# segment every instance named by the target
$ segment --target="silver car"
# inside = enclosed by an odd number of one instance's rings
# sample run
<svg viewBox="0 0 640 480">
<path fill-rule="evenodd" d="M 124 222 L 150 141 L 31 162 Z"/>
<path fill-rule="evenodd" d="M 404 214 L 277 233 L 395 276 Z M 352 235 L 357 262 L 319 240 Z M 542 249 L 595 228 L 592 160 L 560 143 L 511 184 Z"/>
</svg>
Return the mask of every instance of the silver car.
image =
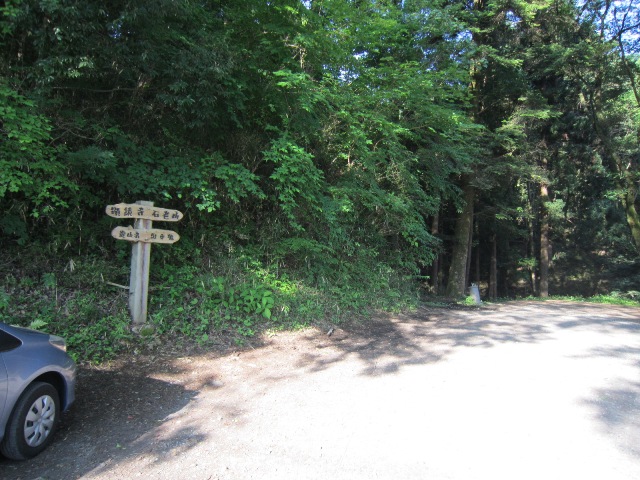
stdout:
<svg viewBox="0 0 640 480">
<path fill-rule="evenodd" d="M 66 352 L 66 343 L 61 337 L 14 326 L 0 322 L 0 451 L 5 457 L 16 460 L 23 460 L 35 456 L 49 445 L 58 426 L 62 412 L 66 411 L 71 405 L 75 398 L 76 365 Z"/>
</svg>

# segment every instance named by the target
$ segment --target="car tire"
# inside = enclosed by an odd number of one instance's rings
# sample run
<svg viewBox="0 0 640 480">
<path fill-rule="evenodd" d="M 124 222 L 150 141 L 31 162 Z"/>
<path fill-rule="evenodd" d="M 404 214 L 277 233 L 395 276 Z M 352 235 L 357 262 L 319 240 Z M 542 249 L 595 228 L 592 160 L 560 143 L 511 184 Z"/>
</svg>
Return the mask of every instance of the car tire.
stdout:
<svg viewBox="0 0 640 480">
<path fill-rule="evenodd" d="M 46 448 L 51 442 L 60 420 L 60 405 L 58 392 L 51 384 L 43 382 L 34 382 L 24 391 L 16 403 L 7 425 L 4 438 L 0 446 L 0 450 L 5 457 L 15 460 L 22 460 L 34 457 Z"/>
</svg>

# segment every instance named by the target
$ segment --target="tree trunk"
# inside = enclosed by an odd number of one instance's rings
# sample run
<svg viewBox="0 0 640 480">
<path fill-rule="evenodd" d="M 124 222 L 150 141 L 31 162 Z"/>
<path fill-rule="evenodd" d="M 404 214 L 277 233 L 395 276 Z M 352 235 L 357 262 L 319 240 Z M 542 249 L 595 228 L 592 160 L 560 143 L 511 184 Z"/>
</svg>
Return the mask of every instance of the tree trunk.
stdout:
<svg viewBox="0 0 640 480">
<path fill-rule="evenodd" d="M 440 285 L 439 277 L 440 273 L 439 271 L 440 267 L 440 255 L 438 255 L 433 261 L 431 269 L 431 282 L 434 295 L 439 295 Z M 432 235 L 435 236 L 439 233 L 439 215 L 437 212 L 432 219 L 431 232 Z"/>
<path fill-rule="evenodd" d="M 605 128 L 606 122 L 601 120 L 599 115 L 593 113 L 593 122 L 594 128 L 604 147 L 605 152 L 609 154 L 615 163 L 619 180 L 618 185 L 622 189 L 623 193 L 621 201 L 623 206 L 634 243 L 638 252 L 640 252 L 640 217 L 635 206 L 635 203 L 638 192 L 638 187 L 633 178 L 633 173 L 637 173 L 637 166 L 634 159 L 625 160 L 618 155 L 615 148 L 611 143 L 611 133 Z M 622 42 L 622 33 L 620 30 L 616 35 L 622 64 L 624 68 L 631 86 L 636 102 L 636 107 L 640 108 L 640 91 L 637 86 L 634 73 L 631 69 L 628 60 L 625 55 L 624 46 Z M 640 128 L 637 128 L 636 137 L 640 144 Z M 597 112 L 596 105 L 592 105 L 593 110 Z M 602 92 L 598 92 L 598 98 Z"/>
<path fill-rule="evenodd" d="M 616 153 L 607 136 L 602 131 L 596 118 L 595 125 L 596 129 L 603 143 L 606 152 L 610 154 L 615 163 L 619 180 L 618 185 L 623 192 L 621 200 L 625 212 L 628 225 L 637 251 L 640 252 L 640 216 L 635 206 L 635 202 L 638 194 L 638 189 L 637 185 L 634 181 L 633 174 L 636 170 L 636 165 L 632 162 L 627 163 Z M 640 138 L 640 129 L 638 135 Z"/>
<path fill-rule="evenodd" d="M 480 284 L 481 274 L 481 252 L 480 245 L 477 245 L 476 248 L 474 275 L 474 282 L 479 285 Z"/>
<path fill-rule="evenodd" d="M 463 297 L 465 293 L 467 280 L 466 276 L 467 272 L 467 260 L 469 253 L 469 239 L 472 233 L 475 190 L 467 181 L 464 188 L 464 194 L 465 206 L 456 223 L 454 238 L 454 244 L 446 291 L 446 296 L 456 298 Z"/>
<path fill-rule="evenodd" d="M 638 190 L 637 184 L 633 180 L 630 170 L 634 165 L 629 163 L 624 170 L 625 187 L 622 202 L 626 215 L 628 224 L 637 250 L 640 252 L 640 217 L 635 206 Z M 621 59 L 622 63 L 631 85 L 636 102 L 636 106 L 640 109 L 640 90 L 636 82 L 636 76 L 630 65 L 625 53 L 622 37 L 622 31 L 618 31 L 616 35 Z M 640 144 L 640 127 L 636 136 Z M 624 21 L 620 28 L 624 28 Z M 619 161 L 616 157 L 616 162 L 620 165 Z M 627 18 L 625 14 L 624 18 L 625 22 Z"/>
<path fill-rule="evenodd" d="M 493 234 L 491 240 L 492 244 L 491 263 L 490 269 L 489 288 L 489 295 L 490 299 L 495 300 L 497 297 L 497 241 L 496 234 Z"/>
<path fill-rule="evenodd" d="M 546 204 L 549 200 L 548 189 L 547 185 L 541 183 L 540 213 L 541 211 L 540 220 L 541 224 L 540 241 L 540 279 L 539 296 L 546 299 L 549 295 L 549 273 L 550 253 L 549 230 L 549 216 Z"/>
<path fill-rule="evenodd" d="M 539 286 L 537 272 L 537 265 L 533 263 L 533 259 L 537 259 L 536 250 L 536 243 L 535 239 L 536 231 L 536 223 L 535 219 L 530 222 L 529 229 L 529 236 L 527 248 L 527 256 L 529 260 L 525 268 L 529 268 L 529 282 L 533 296 L 537 295 Z"/>
<path fill-rule="evenodd" d="M 477 285 L 480 285 L 481 277 L 481 246 L 479 241 L 480 237 L 480 229 L 477 216 L 474 219 L 474 232 L 473 237 L 478 238 L 477 244 L 475 248 L 476 254 L 475 254 L 474 277 L 473 275 L 474 281 Z M 470 244 L 472 239 L 470 238 Z"/>
<path fill-rule="evenodd" d="M 638 193 L 637 188 L 632 179 L 630 179 L 628 174 L 626 180 L 626 186 L 622 200 L 623 207 L 624 207 L 628 224 L 637 250 L 640 252 L 640 216 L 635 206 L 635 201 Z"/>
<path fill-rule="evenodd" d="M 467 261 L 465 275 L 465 286 L 470 283 L 471 273 L 471 268 L 473 253 L 472 241 L 473 237 L 473 217 L 472 220 L 472 225 L 467 241 Z"/>
</svg>

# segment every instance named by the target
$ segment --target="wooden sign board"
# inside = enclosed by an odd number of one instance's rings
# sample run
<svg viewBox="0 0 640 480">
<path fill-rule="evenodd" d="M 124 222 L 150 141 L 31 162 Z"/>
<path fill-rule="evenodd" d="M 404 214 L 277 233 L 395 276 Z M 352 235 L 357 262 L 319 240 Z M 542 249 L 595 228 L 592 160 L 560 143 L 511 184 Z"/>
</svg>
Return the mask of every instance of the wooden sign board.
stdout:
<svg viewBox="0 0 640 480">
<path fill-rule="evenodd" d="M 177 242 L 181 237 L 175 232 L 169 230 L 155 229 L 135 229 L 131 227 L 124 227 L 120 226 L 113 229 L 111 233 L 113 237 L 120 240 L 124 240 L 132 242 L 159 243 L 166 244 L 171 244 Z"/>
<path fill-rule="evenodd" d="M 108 205 L 106 208 L 107 215 L 117 218 L 145 219 L 155 221 L 179 221 L 183 218 L 183 214 L 180 211 L 136 204 L 122 204 Z"/>
<path fill-rule="evenodd" d="M 150 252 L 152 243 L 172 244 L 178 241 L 180 237 L 176 232 L 151 228 L 154 221 L 179 221 L 184 217 L 180 211 L 154 207 L 153 202 L 140 200 L 134 204 L 127 204 L 123 203 L 106 206 L 106 214 L 114 218 L 133 219 L 135 226 L 117 227 L 112 230 L 112 236 L 117 239 L 132 242 L 131 273 L 129 291 L 129 307 L 133 323 L 138 325 L 146 323 L 149 280 Z"/>
</svg>

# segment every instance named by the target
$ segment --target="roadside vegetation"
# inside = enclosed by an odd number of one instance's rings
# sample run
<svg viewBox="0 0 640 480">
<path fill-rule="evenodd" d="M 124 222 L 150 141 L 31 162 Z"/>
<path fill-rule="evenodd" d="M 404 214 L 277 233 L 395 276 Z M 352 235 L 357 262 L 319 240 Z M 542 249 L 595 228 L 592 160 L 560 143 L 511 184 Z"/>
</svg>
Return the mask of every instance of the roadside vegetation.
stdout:
<svg viewBox="0 0 640 480">
<path fill-rule="evenodd" d="M 291 0 L 149 1 L 5 0 L 0 11 L 0 318 L 64 334 L 77 358 L 97 362 L 124 351 L 171 342 L 205 346 L 217 343 L 248 344 L 258 331 L 338 323 L 379 310 L 414 308 L 421 301 L 463 302 L 471 281 L 479 285 L 484 299 L 562 296 L 635 301 L 640 287 L 640 87 L 640 8 L 635 1 L 548 0 L 400 1 Z M 128 223 L 105 215 L 106 205 L 147 201 L 185 214 L 173 227 L 181 237 L 177 244 L 153 246 L 148 320 L 151 327 L 132 333 L 128 323 L 127 291 L 131 244 L 110 237 L 111 230 Z"/>
<path fill-rule="evenodd" d="M 576 302 L 584 302 L 623 306 L 638 307 L 640 306 L 640 292 L 632 291 L 626 293 L 618 292 L 612 292 L 606 295 L 602 294 L 592 296 L 587 298 L 576 296 L 554 296 L 547 298 L 550 300 L 560 300 Z M 540 300 L 538 297 L 536 300 Z"/>
<path fill-rule="evenodd" d="M 312 326 L 326 330 L 346 322 L 366 322 L 367 318 L 381 311 L 394 312 L 412 310 L 421 305 L 444 308 L 481 307 L 494 302 L 485 300 L 479 307 L 470 296 L 460 300 L 429 294 L 410 276 L 401 277 L 390 270 L 378 272 L 378 276 L 338 287 L 336 282 L 311 282 L 306 278 L 277 273 L 277 267 L 265 265 L 247 254 L 219 256 L 214 261 L 199 251 L 199 256 L 179 265 L 159 264 L 152 269 L 148 322 L 141 331 L 132 332 L 128 304 L 128 291 L 124 289 L 129 273 L 128 258 L 124 255 L 116 261 L 94 257 L 54 258 L 42 253 L 10 263 L 5 256 L 0 273 L 3 279 L 0 291 L 0 320 L 61 335 L 67 339 L 70 353 L 77 361 L 99 363 L 115 358 L 118 354 L 147 353 L 170 346 L 174 351 L 188 351 L 194 348 L 228 349 L 250 347 L 255 337 L 266 333 Z M 613 292 L 607 295 L 578 296 L 527 297 L 523 300 L 564 300 L 640 307 L 638 292 L 621 293 Z M 155 261 L 161 264 L 163 255 L 157 255 Z M 496 301 L 511 301 L 515 299 L 500 299 Z"/>
<path fill-rule="evenodd" d="M 132 332 L 128 304 L 129 255 L 112 260 L 91 256 L 68 258 L 56 258 L 49 254 L 32 252 L 33 256 L 14 261 L 4 257 L 0 274 L 0 320 L 61 335 L 67 339 L 70 352 L 77 360 L 99 362 L 114 358 L 118 353 L 147 352 L 169 345 L 182 349 L 213 346 L 224 349 L 251 345 L 253 337 L 265 332 L 314 326 L 325 328 L 347 321 L 364 320 L 377 310 L 396 311 L 415 308 L 420 302 L 413 278 L 400 276 L 391 270 L 378 269 L 376 277 L 362 277 L 359 281 L 339 286 L 335 279 L 312 280 L 294 272 L 278 273 L 277 266 L 266 265 L 249 254 L 219 255 L 190 254 L 177 264 L 163 263 L 163 254 L 153 255 L 151 273 L 148 322 L 141 331 Z M 171 248 L 174 255 L 180 256 L 180 249 Z"/>
</svg>

